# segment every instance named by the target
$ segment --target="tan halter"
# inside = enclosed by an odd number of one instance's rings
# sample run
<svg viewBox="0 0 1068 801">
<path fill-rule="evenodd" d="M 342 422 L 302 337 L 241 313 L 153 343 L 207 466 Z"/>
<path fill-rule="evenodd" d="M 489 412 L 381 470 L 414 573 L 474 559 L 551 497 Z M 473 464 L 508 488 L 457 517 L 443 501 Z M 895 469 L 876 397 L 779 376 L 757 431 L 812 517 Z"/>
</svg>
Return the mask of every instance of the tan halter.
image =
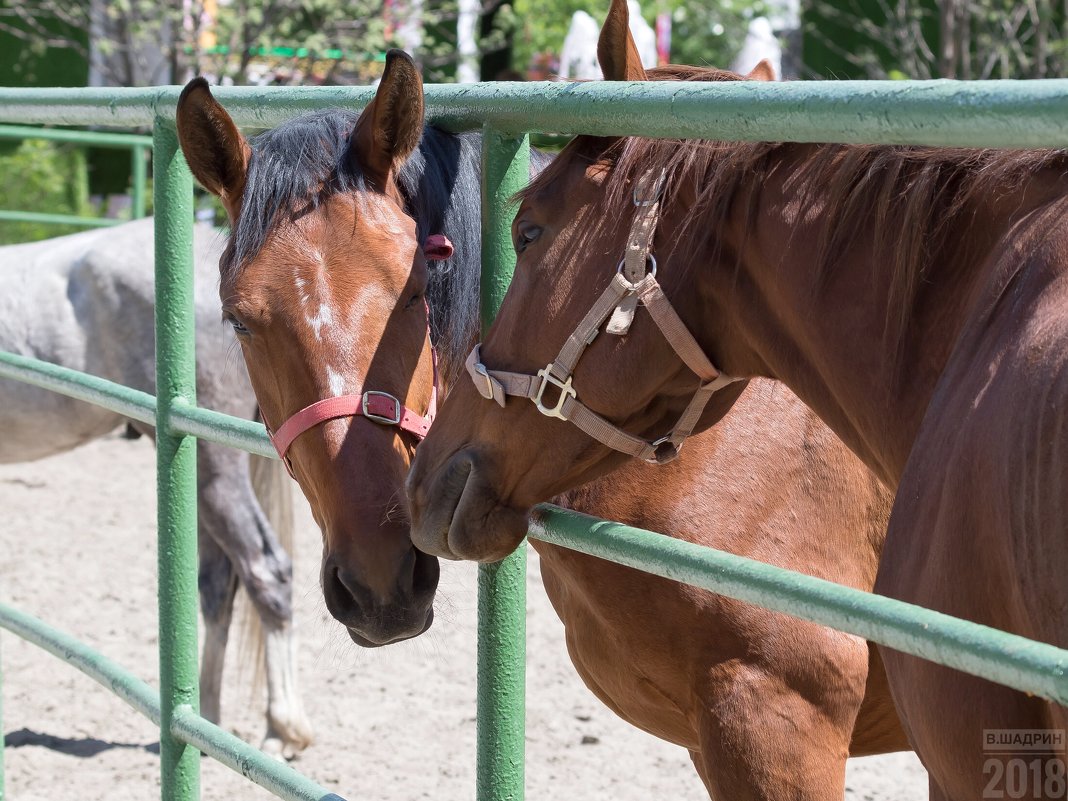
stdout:
<svg viewBox="0 0 1068 801">
<path fill-rule="evenodd" d="M 464 364 L 481 396 L 504 406 L 507 395 L 530 398 L 542 414 L 571 422 L 594 439 L 611 448 L 653 463 L 664 464 L 676 458 L 683 442 L 691 433 L 712 395 L 718 390 L 739 379 L 722 374 L 710 361 L 673 308 L 656 280 L 657 263 L 650 250 L 659 215 L 660 196 L 666 176 L 662 169 L 655 178 L 650 170 L 641 177 L 634 191 L 634 203 L 638 210 L 632 224 L 625 254 L 612 281 L 565 343 L 555 360 L 535 375 L 491 370 L 481 363 L 480 348 L 477 344 Z M 669 434 L 651 442 L 627 433 L 578 401 L 571 375 L 579 359 L 598 334 L 601 324 L 611 315 L 604 332 L 623 336 L 628 332 L 638 303 L 644 305 L 677 355 L 701 380 L 701 385 Z M 560 391 L 555 403 L 546 403 L 545 394 L 549 385 Z"/>
</svg>

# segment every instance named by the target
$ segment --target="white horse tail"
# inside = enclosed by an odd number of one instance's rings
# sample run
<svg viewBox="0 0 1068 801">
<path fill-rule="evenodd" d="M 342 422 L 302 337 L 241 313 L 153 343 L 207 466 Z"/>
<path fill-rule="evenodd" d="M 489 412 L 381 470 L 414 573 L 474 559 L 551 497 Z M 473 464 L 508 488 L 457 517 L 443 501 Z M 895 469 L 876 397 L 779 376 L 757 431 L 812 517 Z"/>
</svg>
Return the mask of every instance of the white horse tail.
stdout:
<svg viewBox="0 0 1068 801">
<path fill-rule="evenodd" d="M 281 461 L 249 453 L 248 457 L 250 482 L 258 502 L 284 550 L 293 558 L 294 529 L 294 510 L 290 480 Z M 266 677 L 265 646 L 265 635 L 261 619 L 252 603 L 241 603 L 238 623 L 240 634 L 240 664 L 244 666 L 255 665 L 252 681 L 252 690 L 257 694 L 263 690 Z"/>
<path fill-rule="evenodd" d="M 256 664 L 253 684 L 256 693 L 261 692 L 266 678 L 268 699 L 268 730 L 261 749 L 280 758 L 293 758 L 313 742 L 313 734 L 300 697 L 297 678 L 297 646 L 293 623 L 291 619 L 280 630 L 265 633 L 261 620 L 250 604 L 245 604 L 241 622 L 243 655 L 242 664 Z M 295 527 L 292 482 L 280 460 L 250 454 L 249 471 L 251 484 L 258 501 L 280 544 L 293 561 Z"/>
</svg>

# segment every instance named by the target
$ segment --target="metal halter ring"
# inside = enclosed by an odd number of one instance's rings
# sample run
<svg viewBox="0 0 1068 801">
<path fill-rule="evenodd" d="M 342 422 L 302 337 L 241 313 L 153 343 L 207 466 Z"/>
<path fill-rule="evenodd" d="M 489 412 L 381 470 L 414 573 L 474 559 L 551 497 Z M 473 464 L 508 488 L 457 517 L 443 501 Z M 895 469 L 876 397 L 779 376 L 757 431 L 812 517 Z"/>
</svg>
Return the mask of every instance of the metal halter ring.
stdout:
<svg viewBox="0 0 1068 801">
<path fill-rule="evenodd" d="M 656 276 L 657 272 L 657 262 L 655 256 L 651 253 L 646 253 L 647 275 Z M 626 259 L 624 258 L 619 263 L 617 267 L 617 274 L 623 274 L 625 267 Z M 631 284 L 632 287 L 638 284 Z"/>
<path fill-rule="evenodd" d="M 653 450 L 653 456 L 644 460 L 651 464 L 662 465 L 675 460 L 679 455 L 680 446 L 676 446 L 672 441 L 670 436 L 664 436 L 649 444 Z M 673 450 L 662 458 L 656 453 L 663 444 L 669 444 Z"/>
</svg>

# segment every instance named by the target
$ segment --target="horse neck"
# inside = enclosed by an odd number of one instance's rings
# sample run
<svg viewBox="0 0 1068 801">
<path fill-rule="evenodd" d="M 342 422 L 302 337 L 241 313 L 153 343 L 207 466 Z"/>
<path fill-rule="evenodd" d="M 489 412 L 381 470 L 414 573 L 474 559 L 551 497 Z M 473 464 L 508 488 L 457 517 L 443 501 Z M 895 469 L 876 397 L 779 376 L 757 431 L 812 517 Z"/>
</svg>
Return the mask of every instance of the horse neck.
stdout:
<svg viewBox="0 0 1068 801">
<path fill-rule="evenodd" d="M 826 269 L 817 263 L 821 238 L 836 221 L 825 210 L 833 205 L 818 186 L 800 204 L 789 182 L 795 165 L 785 158 L 754 198 L 739 197 L 732 210 L 730 228 L 737 247 L 730 263 L 705 272 L 709 284 L 701 298 L 715 342 L 726 343 L 717 356 L 728 373 L 766 376 L 783 381 L 803 400 L 891 487 L 896 487 L 923 418 L 947 362 L 975 308 L 1011 278 L 1012 266 L 990 259 L 1014 224 L 1040 203 L 1049 201 L 1023 189 L 990 200 L 979 199 L 944 223 L 950 226 L 937 249 L 909 267 L 921 277 L 903 291 L 900 272 L 894 272 L 896 238 L 870 229 L 856 230 L 847 245 Z M 755 218 L 743 211 L 752 199 Z"/>
</svg>

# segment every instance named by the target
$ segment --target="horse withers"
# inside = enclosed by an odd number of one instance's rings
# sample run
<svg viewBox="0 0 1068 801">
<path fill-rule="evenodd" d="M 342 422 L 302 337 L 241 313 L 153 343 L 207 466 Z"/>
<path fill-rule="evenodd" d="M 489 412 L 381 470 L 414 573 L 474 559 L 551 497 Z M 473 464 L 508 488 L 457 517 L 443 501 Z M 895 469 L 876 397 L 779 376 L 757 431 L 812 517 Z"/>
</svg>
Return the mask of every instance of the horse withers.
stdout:
<svg viewBox="0 0 1068 801">
<path fill-rule="evenodd" d="M 521 389 L 519 376 L 550 372 L 569 411 L 581 404 L 613 430 L 644 440 L 668 436 L 700 387 L 733 387 L 728 378 L 773 377 L 793 388 L 896 494 L 875 590 L 883 594 L 1063 647 L 1068 645 L 1065 532 L 1068 473 L 1063 434 L 1068 350 L 1068 214 L 1068 158 L 1063 151 L 1011 151 L 766 143 L 687 142 L 579 137 L 525 194 L 513 228 L 520 255 L 515 279 L 468 380 L 454 389 L 414 462 L 410 482 L 414 542 L 432 553 L 495 558 L 518 544 L 530 503 L 608 471 L 618 461 L 605 437 L 578 432 L 582 411 L 567 421 L 547 418 L 527 399 L 489 400 Z M 882 650 L 895 701 L 911 741 L 931 775 L 931 798 L 965 801 L 1011 793 L 1064 798 L 1064 753 L 991 754 L 983 747 L 989 734 L 1062 743 L 1068 715 L 1062 706 L 888 649 Z M 642 301 L 625 337 L 603 330 L 579 356 L 559 350 L 615 283 L 618 261 L 628 262 L 620 289 Z M 609 79 L 645 80 L 626 30 L 626 4 L 616 2 L 601 35 L 602 64 Z M 710 406 L 696 421 L 700 431 L 720 420 L 723 406 Z M 630 273 L 628 242 L 642 263 Z M 707 70 L 675 77 L 723 78 Z"/>
<path fill-rule="evenodd" d="M 292 563 L 285 547 L 293 538 L 292 492 L 283 468 L 276 462 L 208 442 L 198 444 L 198 546 L 200 603 L 206 629 L 200 672 L 201 712 L 212 721 L 220 720 L 223 666 L 237 588 L 244 587 L 255 611 L 255 619 L 239 621 L 249 632 L 254 651 L 261 650 L 267 689 L 267 731 L 262 747 L 275 755 L 295 756 L 312 742 L 312 732 L 299 695 L 296 665 L 297 648 L 292 618 Z M 0 275 L 9 289 L 0 294 L 0 348 L 99 376 L 148 393 L 155 393 L 153 245 L 153 221 L 148 219 L 38 242 L 0 247 Z M 0 379 L 0 462 L 25 462 L 70 450 L 126 426 L 126 420 L 115 412 L 14 380 Z M 200 404 L 218 411 L 249 418 L 255 416 L 255 399 L 243 370 L 233 363 L 234 336 L 220 322 L 216 301 L 211 300 L 219 252 L 217 231 L 198 225 L 194 232 L 197 391 Z M 152 428 L 136 422 L 135 427 L 151 436 Z"/>
</svg>

